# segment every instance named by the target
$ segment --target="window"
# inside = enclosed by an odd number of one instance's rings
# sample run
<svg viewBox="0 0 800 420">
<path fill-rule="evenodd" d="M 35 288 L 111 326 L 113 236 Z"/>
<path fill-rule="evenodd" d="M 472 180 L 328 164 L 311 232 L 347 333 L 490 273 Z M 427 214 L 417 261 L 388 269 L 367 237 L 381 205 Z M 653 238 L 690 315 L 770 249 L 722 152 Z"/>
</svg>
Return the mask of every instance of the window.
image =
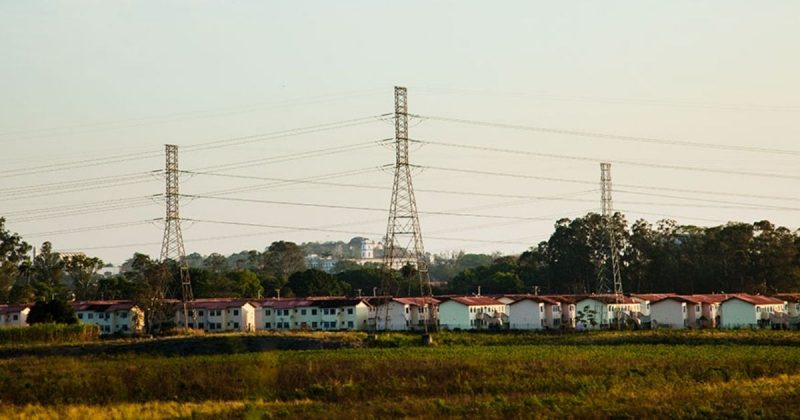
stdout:
<svg viewBox="0 0 800 420">
<path fill-rule="evenodd" d="M 216 323 L 216 329 L 222 329 L 222 324 L 220 323 Z"/>
<path fill-rule="evenodd" d="M 540 313 L 543 313 L 544 308 L 543 305 L 541 305 L 539 306 L 540 310 Z"/>
<path fill-rule="evenodd" d="M 685 305 L 681 308 L 683 309 L 683 313 L 686 313 L 686 306 Z"/>
<path fill-rule="evenodd" d="M 129 330 L 128 325 L 122 325 L 122 329 L 123 331 L 127 331 Z M 193 329 L 193 326 L 192 327 Z"/>
<path fill-rule="evenodd" d="M 316 328 L 314 329 L 318 328 L 318 322 L 314 321 L 312 323 L 312 328 Z"/>
<path fill-rule="evenodd" d="M 302 309 L 301 311 L 301 315 L 306 315 L 307 313 L 306 309 Z"/>
<path fill-rule="evenodd" d="M 288 316 L 290 315 L 290 311 L 287 309 L 285 310 L 284 311 L 284 316 Z M 287 327 L 288 329 L 288 324 Z"/>
<path fill-rule="evenodd" d="M 121 312 L 120 317 L 123 318 L 127 318 L 128 313 L 126 312 Z"/>
<path fill-rule="evenodd" d="M 352 315 L 354 313 L 354 309 L 352 308 L 347 308 L 347 314 Z"/>
<path fill-rule="evenodd" d="M 202 310 L 200 310 L 198 315 L 201 317 L 204 316 L 204 311 Z"/>
<path fill-rule="evenodd" d="M 266 309 L 265 311 L 265 315 L 268 316 L 272 315 L 271 314 L 271 310 L 270 309 Z"/>
<path fill-rule="evenodd" d="M 92 313 L 88 313 L 87 315 L 87 319 L 93 319 L 93 315 L 95 314 Z"/>
<path fill-rule="evenodd" d="M 265 328 L 270 329 L 271 329 L 271 322 L 266 322 L 265 324 Z"/>
<path fill-rule="evenodd" d="M 408 306 L 406 306 L 405 309 L 405 313 L 408 314 L 410 310 Z"/>
<path fill-rule="evenodd" d="M 77 315 L 78 319 L 82 320 L 83 318 L 83 313 L 78 313 Z"/>
<path fill-rule="evenodd" d="M 351 329 L 355 326 L 354 325 L 353 321 L 348 321 L 347 324 L 348 328 L 352 328 Z"/>
<path fill-rule="evenodd" d="M 317 309 L 312 309 L 311 311 L 311 315 L 317 315 Z"/>
<path fill-rule="evenodd" d="M 18 314 L 14 314 L 13 316 L 13 320 L 15 321 L 19 319 L 19 315 Z"/>
<path fill-rule="evenodd" d="M 240 315 L 239 314 L 239 310 L 238 309 L 234 309 L 233 311 L 233 315 L 236 316 Z"/>
<path fill-rule="evenodd" d="M 418 322 L 418 326 L 424 326 L 424 322 L 423 320 L 419 320 Z"/>
<path fill-rule="evenodd" d="M 238 322 L 234 322 L 233 324 L 233 328 L 235 329 L 239 329 L 239 324 Z"/>
</svg>

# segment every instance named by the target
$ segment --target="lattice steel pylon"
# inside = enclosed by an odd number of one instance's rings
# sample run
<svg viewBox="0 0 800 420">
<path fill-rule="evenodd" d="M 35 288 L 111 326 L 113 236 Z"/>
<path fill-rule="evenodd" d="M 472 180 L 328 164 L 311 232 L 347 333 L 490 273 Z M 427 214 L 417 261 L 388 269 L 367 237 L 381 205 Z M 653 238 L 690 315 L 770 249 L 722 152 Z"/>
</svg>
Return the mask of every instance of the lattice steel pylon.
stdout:
<svg viewBox="0 0 800 420">
<path fill-rule="evenodd" d="M 160 258 L 162 264 L 168 260 L 173 260 L 179 265 L 182 294 L 183 318 L 185 327 L 189 328 L 189 311 L 193 296 L 181 229 L 179 181 L 180 175 L 178 163 L 178 145 L 168 145 L 166 147 L 166 158 L 165 175 L 166 183 L 165 198 L 166 208 L 165 227 Z M 196 315 L 192 310 L 193 324 L 196 327 Z"/>
<path fill-rule="evenodd" d="M 619 260 L 619 253 L 614 232 L 614 214 L 612 196 L 611 164 L 604 162 L 600 164 L 601 168 L 601 186 L 602 216 L 606 225 L 606 229 L 608 234 L 609 255 L 607 257 L 605 266 L 608 267 L 601 271 L 601 280 L 599 284 L 600 293 L 607 290 L 609 283 L 613 284 L 613 292 L 617 297 L 621 297 L 623 292 Z M 610 280 L 607 275 L 608 270 L 612 273 Z"/>
<path fill-rule="evenodd" d="M 396 156 L 393 188 L 384 247 L 383 266 L 384 274 L 382 288 L 386 310 L 384 321 L 385 328 L 389 329 L 389 297 L 393 295 L 392 284 L 392 272 L 394 268 L 410 266 L 416 270 L 420 288 L 420 294 L 424 301 L 423 319 L 427 310 L 427 320 L 423 320 L 425 331 L 429 330 L 429 322 L 434 330 L 437 324 L 435 309 L 428 298 L 432 296 L 432 291 L 425 254 L 412 181 L 412 167 L 409 160 L 408 114 L 407 91 L 405 87 L 394 87 L 395 109 L 395 148 Z"/>
</svg>

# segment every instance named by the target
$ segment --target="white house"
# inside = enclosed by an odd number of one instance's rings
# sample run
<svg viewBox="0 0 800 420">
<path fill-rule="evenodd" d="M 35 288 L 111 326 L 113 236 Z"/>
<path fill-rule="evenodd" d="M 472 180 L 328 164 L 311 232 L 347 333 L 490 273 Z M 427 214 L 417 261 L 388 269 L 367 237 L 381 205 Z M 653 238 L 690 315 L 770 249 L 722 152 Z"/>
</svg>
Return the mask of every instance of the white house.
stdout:
<svg viewBox="0 0 800 420">
<path fill-rule="evenodd" d="M 256 303 L 241 299 L 198 299 L 190 303 L 189 318 L 189 328 L 200 328 L 208 332 L 246 331 L 255 331 L 256 327 L 255 321 Z M 176 306 L 176 325 L 184 325 L 182 304 Z"/>
<path fill-rule="evenodd" d="M 0 327 L 20 327 L 27 326 L 27 318 L 32 305 L 28 304 L 14 304 L 10 305 L 0 305 Z"/>
<path fill-rule="evenodd" d="M 478 296 L 459 296 L 455 297 L 448 297 L 440 299 L 439 310 L 439 317 L 440 327 L 444 329 L 474 329 L 503 328 L 508 318 L 506 309 L 506 305 L 493 298 Z"/>
<path fill-rule="evenodd" d="M 655 328 L 660 327 L 665 327 L 675 329 L 681 329 L 697 326 L 696 321 L 702 317 L 702 305 L 700 300 L 688 296 L 672 295 L 668 295 L 663 297 L 654 299 L 650 301 L 650 314 L 651 326 Z"/>
<path fill-rule="evenodd" d="M 720 328 L 748 328 L 765 327 L 771 325 L 771 317 L 779 316 L 787 312 L 787 302 L 780 299 L 759 295 L 751 295 L 742 293 L 729 295 L 720 305 Z"/>
<path fill-rule="evenodd" d="M 80 324 L 97 325 L 100 329 L 101 334 L 105 335 L 114 334 L 131 334 L 143 332 L 144 324 L 144 312 L 136 305 L 130 301 L 79 301 L 71 303 Z"/>
<path fill-rule="evenodd" d="M 560 328 L 562 324 L 561 303 L 553 299 L 547 297 L 535 295 L 527 295 L 525 296 L 520 296 L 513 302 L 508 305 L 508 310 L 509 328 L 515 329 L 537 330 L 541 329 Z"/>
<path fill-rule="evenodd" d="M 589 329 L 596 329 L 607 326 L 630 319 L 637 321 L 642 317 L 641 312 L 642 302 L 636 299 L 622 295 L 604 294 L 602 295 L 591 295 L 579 298 L 576 304 L 576 323 L 582 324 L 582 328 Z"/>
<path fill-rule="evenodd" d="M 426 297 L 407 297 L 403 298 L 390 298 L 388 302 L 382 302 L 378 299 L 372 299 L 377 306 L 373 314 L 375 324 L 378 331 L 385 330 L 397 331 L 414 330 L 424 330 L 426 325 L 430 328 L 437 317 L 439 301 L 435 299 Z"/>
</svg>

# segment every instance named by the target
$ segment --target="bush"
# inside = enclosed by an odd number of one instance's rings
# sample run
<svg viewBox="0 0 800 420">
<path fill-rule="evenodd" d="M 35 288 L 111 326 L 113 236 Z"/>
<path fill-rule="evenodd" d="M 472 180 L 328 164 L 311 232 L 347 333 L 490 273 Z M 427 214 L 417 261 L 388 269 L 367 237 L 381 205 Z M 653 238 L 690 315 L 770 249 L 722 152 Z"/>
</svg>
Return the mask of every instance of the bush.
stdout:
<svg viewBox="0 0 800 420">
<path fill-rule="evenodd" d="M 98 326 L 78 324 L 73 325 L 55 324 L 35 324 L 28 327 L 4 328 L 0 329 L 0 344 L 54 343 L 88 342 L 97 340 L 100 335 L 100 330 Z"/>
<path fill-rule="evenodd" d="M 77 324 L 78 320 L 72 307 L 67 302 L 60 300 L 53 300 L 49 301 L 39 301 L 35 303 L 31 309 L 27 321 L 30 325 L 42 323 L 73 324 Z"/>
</svg>

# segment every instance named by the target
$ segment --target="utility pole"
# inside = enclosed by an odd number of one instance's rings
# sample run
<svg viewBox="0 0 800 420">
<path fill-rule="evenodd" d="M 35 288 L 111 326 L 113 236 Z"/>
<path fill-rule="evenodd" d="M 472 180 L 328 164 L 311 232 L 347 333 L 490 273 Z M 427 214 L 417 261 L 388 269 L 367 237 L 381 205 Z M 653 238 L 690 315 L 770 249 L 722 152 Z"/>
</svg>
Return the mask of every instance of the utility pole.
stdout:
<svg viewBox="0 0 800 420">
<path fill-rule="evenodd" d="M 160 260 L 163 264 L 168 260 L 172 260 L 179 264 L 182 295 L 184 327 L 189 328 L 189 311 L 193 297 L 186 256 L 181 230 L 179 206 L 180 202 L 179 186 L 178 145 L 166 145 L 166 165 L 165 169 L 166 187 L 165 195 L 166 209 L 165 228 Z M 195 313 L 192 309 L 193 326 L 197 327 L 197 318 Z"/>
<path fill-rule="evenodd" d="M 609 255 L 605 265 L 610 265 L 611 278 L 609 279 L 605 268 L 601 271 L 600 292 L 604 291 L 609 285 L 609 283 L 613 284 L 613 292 L 618 299 L 622 297 L 623 292 L 619 262 L 619 257 L 617 245 L 613 227 L 614 214 L 612 196 L 611 163 L 600 163 L 601 169 L 601 186 L 602 216 L 605 223 L 609 239 Z"/>
<path fill-rule="evenodd" d="M 384 324 L 388 330 L 389 298 L 393 293 L 392 286 L 393 282 L 392 271 L 394 267 L 410 266 L 416 269 L 421 294 L 425 307 L 430 306 L 429 312 L 432 325 L 436 330 L 436 316 L 431 300 L 432 292 L 423 244 L 412 180 L 411 167 L 409 159 L 408 114 L 407 91 L 406 87 L 394 87 L 395 109 L 395 150 L 396 154 L 393 189 L 388 220 L 383 260 L 383 273 L 382 292 L 386 309 Z M 423 322 L 426 334 L 428 331 L 428 322 Z"/>
</svg>

